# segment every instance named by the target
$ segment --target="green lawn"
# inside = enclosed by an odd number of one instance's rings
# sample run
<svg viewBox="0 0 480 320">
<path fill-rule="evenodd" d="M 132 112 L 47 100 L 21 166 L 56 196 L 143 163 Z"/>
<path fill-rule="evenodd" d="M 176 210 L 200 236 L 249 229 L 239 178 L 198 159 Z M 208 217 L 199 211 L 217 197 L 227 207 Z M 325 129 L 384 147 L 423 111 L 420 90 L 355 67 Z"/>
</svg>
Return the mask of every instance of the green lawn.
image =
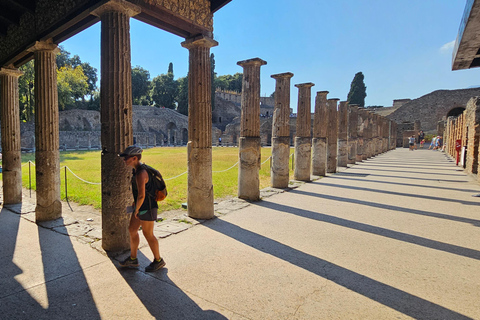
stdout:
<svg viewBox="0 0 480 320">
<path fill-rule="evenodd" d="M 76 175 L 67 170 L 67 187 L 69 200 L 81 204 L 92 205 L 97 208 L 101 208 L 101 186 L 96 184 L 89 184 L 79 179 L 98 184 L 101 180 L 100 176 L 101 166 L 100 151 L 74 151 L 60 153 L 61 168 L 61 198 L 65 199 L 65 165 Z M 168 210 L 180 208 L 182 203 L 187 201 L 187 174 L 180 175 L 187 171 L 187 147 L 164 147 L 147 149 L 143 152 L 142 161 L 158 169 L 162 174 L 167 183 L 168 197 L 160 206 L 161 210 Z M 214 196 L 216 200 L 229 196 L 236 196 L 238 184 L 238 164 L 234 166 L 238 159 L 238 148 L 230 147 L 213 147 L 213 174 Z M 29 188 L 29 170 L 31 174 L 32 189 L 35 189 L 35 169 L 33 164 L 28 165 L 28 161 L 35 161 L 34 154 L 22 154 L 22 178 L 24 187 Z M 266 161 L 271 155 L 271 148 L 262 148 L 262 166 L 260 172 L 260 189 L 270 186 L 270 160 Z M 290 171 L 292 171 L 290 158 Z"/>
</svg>

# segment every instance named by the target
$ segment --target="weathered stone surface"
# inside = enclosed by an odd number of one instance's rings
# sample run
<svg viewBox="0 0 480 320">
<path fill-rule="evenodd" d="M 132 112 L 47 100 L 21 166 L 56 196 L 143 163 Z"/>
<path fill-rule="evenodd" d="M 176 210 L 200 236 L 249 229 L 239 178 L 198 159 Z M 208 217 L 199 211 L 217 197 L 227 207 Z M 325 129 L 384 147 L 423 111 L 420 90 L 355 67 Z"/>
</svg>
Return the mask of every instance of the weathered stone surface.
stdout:
<svg viewBox="0 0 480 320">
<path fill-rule="evenodd" d="M 37 42 L 32 49 L 35 57 L 35 105 L 36 125 L 35 129 L 36 137 L 35 141 L 36 145 L 36 149 L 35 160 L 37 196 L 36 215 L 36 221 L 44 221 L 57 219 L 61 216 L 62 210 L 60 199 L 60 179 L 59 138 L 58 97 L 57 92 L 56 69 L 55 55 L 58 47 L 50 42 Z"/>
<path fill-rule="evenodd" d="M 308 182 L 311 181 L 311 177 L 310 173 L 311 169 L 311 137 L 295 137 L 295 154 L 294 179 L 296 180 Z"/>
<path fill-rule="evenodd" d="M 337 167 L 347 167 L 348 157 L 348 102 L 344 101 L 341 101 L 338 108 L 338 158 Z"/>
<path fill-rule="evenodd" d="M 238 183 L 238 197 L 242 199 L 253 201 L 260 200 L 260 191 L 259 172 L 261 161 L 261 154 L 260 137 L 240 137 L 239 160 Z"/>
<path fill-rule="evenodd" d="M 11 68 L 0 68 L 0 95 L 1 117 L 1 142 L 3 157 L 2 163 L 3 195 L 3 200 L 5 204 L 16 204 L 22 202 L 22 182 L 21 159 L 21 146 L 20 129 L 19 106 L 18 77 L 24 73 L 17 69 Z"/>
<path fill-rule="evenodd" d="M 287 188 L 289 184 L 289 167 L 290 145 L 290 137 L 272 137 L 272 157 L 271 178 L 271 186 L 274 188 Z"/>
<path fill-rule="evenodd" d="M 328 145 L 327 162 L 327 173 L 335 173 L 337 169 L 337 165 L 338 129 L 337 103 L 340 100 L 338 99 L 327 99 L 328 117 L 328 122 L 327 141 Z"/>
<path fill-rule="evenodd" d="M 272 127 L 272 157 L 271 180 L 271 186 L 275 188 L 287 188 L 289 180 L 289 170 L 290 134 L 290 81 L 293 76 L 293 73 L 283 73 L 270 76 L 276 80 L 275 99 L 275 106 Z"/>
<path fill-rule="evenodd" d="M 198 36 L 186 40 L 181 45 L 189 50 L 189 102 L 188 159 L 188 213 L 189 217 L 199 219 L 209 219 L 214 217 L 214 209 L 212 175 L 212 128 L 211 105 L 211 77 L 210 48 L 219 44 L 215 41 L 205 36 Z"/>
<path fill-rule="evenodd" d="M 127 206 L 131 205 L 132 197 L 130 187 L 131 171 L 118 156 L 127 146 L 133 144 L 131 80 L 130 30 L 129 19 L 130 7 L 120 8 L 116 11 L 107 6 L 104 10 L 98 10 L 101 21 L 101 133 L 102 152 L 101 159 L 102 191 L 102 246 L 107 251 L 121 251 L 129 248 L 129 235 L 127 231 L 130 216 L 118 213 L 125 212 Z"/>
<path fill-rule="evenodd" d="M 327 138 L 312 138 L 312 174 L 319 176 L 326 176 L 327 154 Z"/>
</svg>

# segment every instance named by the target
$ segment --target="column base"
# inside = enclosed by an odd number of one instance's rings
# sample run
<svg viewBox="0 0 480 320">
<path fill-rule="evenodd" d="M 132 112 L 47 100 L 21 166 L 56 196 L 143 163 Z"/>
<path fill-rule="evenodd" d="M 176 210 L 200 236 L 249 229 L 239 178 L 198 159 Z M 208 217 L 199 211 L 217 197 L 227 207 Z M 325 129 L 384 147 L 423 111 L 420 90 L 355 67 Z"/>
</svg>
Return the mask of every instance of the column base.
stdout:
<svg viewBox="0 0 480 320">
<path fill-rule="evenodd" d="M 319 176 L 326 176 L 327 149 L 327 138 L 312 138 L 312 174 Z"/>
<path fill-rule="evenodd" d="M 271 179 L 271 186 L 275 188 L 287 188 L 289 184 L 289 170 L 290 142 L 290 137 L 272 137 L 272 156 Z"/>
<path fill-rule="evenodd" d="M 310 176 L 311 168 L 311 137 L 295 137 L 295 155 L 294 178 L 296 180 L 308 182 L 311 181 L 311 174 Z"/>
<path fill-rule="evenodd" d="M 210 219 L 214 217 L 214 202 L 212 178 L 212 151 L 211 147 L 201 148 L 193 148 L 190 140 L 187 145 L 188 163 L 188 189 L 187 208 L 189 217 L 197 219 Z"/>
<path fill-rule="evenodd" d="M 261 161 L 261 147 L 260 143 L 261 141 L 260 137 L 240 137 L 239 142 L 239 160 L 238 183 L 238 197 L 245 200 L 256 201 L 260 200 L 259 177 L 259 172 Z"/>
</svg>

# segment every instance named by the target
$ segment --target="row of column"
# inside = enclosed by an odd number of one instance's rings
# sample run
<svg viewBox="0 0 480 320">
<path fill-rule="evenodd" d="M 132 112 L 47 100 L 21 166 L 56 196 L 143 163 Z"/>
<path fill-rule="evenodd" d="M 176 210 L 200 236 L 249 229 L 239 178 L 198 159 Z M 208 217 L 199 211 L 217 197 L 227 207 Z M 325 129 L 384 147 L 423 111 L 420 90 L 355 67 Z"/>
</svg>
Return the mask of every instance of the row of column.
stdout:
<svg viewBox="0 0 480 320">
<path fill-rule="evenodd" d="M 126 1 L 112 0 L 92 12 L 101 19 L 101 135 L 102 151 L 101 155 L 102 195 L 102 247 L 108 251 L 121 251 L 129 248 L 128 224 L 130 217 L 124 213 L 131 200 L 130 180 L 131 172 L 117 155 L 133 142 L 131 83 L 131 64 L 129 22 L 129 18 L 141 12 L 140 8 Z M 185 40 L 181 45 L 189 50 L 189 105 L 188 180 L 188 212 L 191 217 L 204 219 L 213 217 L 212 155 L 211 140 L 211 87 L 210 48 L 217 45 L 216 41 L 204 35 L 200 35 Z M 35 104 L 36 182 L 37 190 L 36 221 L 52 220 L 61 217 L 59 154 L 59 124 L 55 58 L 58 48 L 52 41 L 37 42 L 30 50 L 34 52 L 35 66 Z M 8 205 L 22 202 L 22 194 L 20 148 L 20 127 L 18 97 L 18 77 L 23 74 L 11 65 L 0 69 L 2 122 L 3 176 L 4 204 Z M 245 125 L 245 131 L 250 130 L 250 125 Z"/>
<path fill-rule="evenodd" d="M 337 171 L 337 167 L 346 167 L 350 164 L 354 164 L 395 148 L 396 136 L 396 124 L 390 120 L 345 101 L 338 103 L 339 99 L 327 99 L 328 91 L 318 91 L 315 100 L 315 110 L 313 122 L 313 137 L 311 133 L 311 89 L 314 83 L 303 83 L 294 85 L 298 88 L 298 102 L 294 156 L 295 162 L 293 179 L 303 181 L 311 181 L 311 175 L 323 176 Z M 258 58 L 237 62 L 244 70 L 241 105 L 241 132 L 239 156 L 240 159 L 238 197 L 254 201 L 260 199 L 259 184 L 260 156 L 260 112 L 260 67 L 267 63 Z M 270 76 L 276 80 L 275 93 L 275 102 L 272 127 L 272 143 L 271 186 L 275 188 L 287 188 L 289 183 L 290 129 L 290 82 L 293 74 L 288 72 Z"/>
</svg>

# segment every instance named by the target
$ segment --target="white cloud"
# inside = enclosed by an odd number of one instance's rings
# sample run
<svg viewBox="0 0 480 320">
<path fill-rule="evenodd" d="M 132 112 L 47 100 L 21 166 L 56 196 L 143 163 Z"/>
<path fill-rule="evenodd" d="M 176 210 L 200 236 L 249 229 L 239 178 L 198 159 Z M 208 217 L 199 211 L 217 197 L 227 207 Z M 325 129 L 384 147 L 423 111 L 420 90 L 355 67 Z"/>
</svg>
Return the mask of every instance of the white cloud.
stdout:
<svg viewBox="0 0 480 320">
<path fill-rule="evenodd" d="M 452 41 L 445 44 L 440 48 L 440 52 L 445 53 L 451 53 L 453 49 L 455 44 L 455 40 Z"/>
</svg>

